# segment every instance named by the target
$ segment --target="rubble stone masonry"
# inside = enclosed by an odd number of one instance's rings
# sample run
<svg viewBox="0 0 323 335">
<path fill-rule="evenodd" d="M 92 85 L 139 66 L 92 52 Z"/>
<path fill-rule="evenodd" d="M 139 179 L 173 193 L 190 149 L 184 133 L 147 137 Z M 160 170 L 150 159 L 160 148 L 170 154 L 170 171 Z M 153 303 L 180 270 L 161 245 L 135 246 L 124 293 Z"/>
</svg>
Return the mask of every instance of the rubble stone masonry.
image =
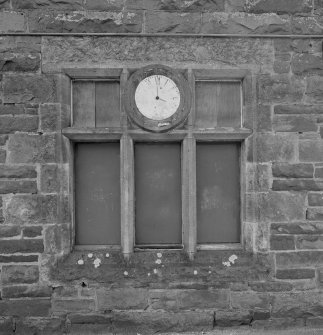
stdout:
<svg viewBox="0 0 323 335">
<path fill-rule="evenodd" d="M 110 332 L 140 332 L 149 334 L 160 331 L 205 330 L 220 327 L 245 325 L 260 329 L 292 326 L 323 327 L 323 59 L 322 55 L 323 31 L 323 2 L 318 0 L 0 0 L 0 302 L 0 334 L 48 334 Z M 251 71 L 252 84 L 245 97 L 253 102 L 253 117 L 248 122 L 253 132 L 245 141 L 245 199 L 242 217 L 244 250 L 199 251 L 193 261 L 182 251 L 163 251 L 160 265 L 155 252 L 136 253 L 126 260 L 120 252 L 93 251 L 93 256 L 81 251 L 71 251 L 72 217 L 70 179 L 69 141 L 61 133 L 61 129 L 70 126 L 70 87 L 62 68 L 106 68 L 139 67 L 151 63 L 161 63 L 175 68 L 244 69 Z M 56 33 L 125 33 L 121 36 L 54 35 Z M 202 37 L 202 34 L 241 34 L 235 37 Z M 229 267 L 223 264 L 234 253 L 238 259 Z M 99 268 L 92 265 L 95 258 L 102 260 Z M 163 36 L 146 36 L 153 33 L 163 33 Z M 198 34 L 192 37 L 175 34 Z"/>
</svg>

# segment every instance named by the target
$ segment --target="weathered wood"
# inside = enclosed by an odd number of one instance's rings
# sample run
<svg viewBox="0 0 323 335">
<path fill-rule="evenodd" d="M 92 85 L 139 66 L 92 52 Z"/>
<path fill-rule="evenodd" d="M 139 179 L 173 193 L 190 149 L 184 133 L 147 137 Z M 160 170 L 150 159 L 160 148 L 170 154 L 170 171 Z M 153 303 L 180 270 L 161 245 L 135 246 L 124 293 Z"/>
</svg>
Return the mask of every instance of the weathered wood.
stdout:
<svg viewBox="0 0 323 335">
<path fill-rule="evenodd" d="M 226 82 L 222 81 L 201 81 L 196 83 L 196 118 L 195 127 L 198 128 L 234 127 L 241 127 L 241 82 L 237 81 Z"/>
<path fill-rule="evenodd" d="M 95 96 L 96 94 L 95 103 L 95 123 L 96 127 L 120 127 L 120 116 L 121 118 L 120 109 L 120 85 L 118 81 L 100 81 L 95 83 Z"/>
<path fill-rule="evenodd" d="M 121 231 L 120 226 L 120 185 L 119 181 L 120 177 L 120 150 L 119 143 L 78 143 L 75 147 L 75 179 L 76 231 L 76 245 L 120 245 L 120 235 Z"/>
<path fill-rule="evenodd" d="M 197 170 L 197 219 L 198 223 L 197 228 L 197 244 L 218 243 L 233 243 L 240 242 L 240 179 L 239 166 L 240 156 L 239 151 L 240 147 L 238 143 L 198 143 L 196 152 Z"/>
<path fill-rule="evenodd" d="M 192 258 L 196 250 L 197 219 L 196 212 L 196 143 L 194 137 L 189 136 L 184 139 L 183 143 L 182 156 L 182 204 L 183 208 L 182 212 L 183 222 L 183 241 L 185 250 Z"/>
<path fill-rule="evenodd" d="M 122 71 L 122 69 L 120 68 L 111 69 L 101 68 L 65 68 L 61 70 L 71 78 L 74 79 L 96 79 L 103 78 L 101 79 L 112 78 L 119 78 Z"/>
<path fill-rule="evenodd" d="M 92 82 L 88 82 L 75 81 L 73 84 L 73 126 L 78 127 L 95 127 L 95 84 L 92 80 Z"/>
<path fill-rule="evenodd" d="M 134 244 L 134 157 L 133 142 L 131 138 L 125 133 L 121 139 L 121 179 L 120 177 L 121 185 L 121 234 L 122 238 L 121 243 L 122 247 L 122 251 L 125 256 L 126 257 L 133 252 Z"/>
<path fill-rule="evenodd" d="M 178 143 L 161 143 L 155 144 L 147 143 L 137 143 L 135 147 L 135 186 L 136 204 L 135 241 L 136 245 L 149 244 L 182 245 L 182 217 L 181 194 L 181 145 Z"/>
<path fill-rule="evenodd" d="M 194 74 L 196 78 L 196 80 L 229 80 L 227 79 L 234 80 L 241 80 L 251 72 L 249 70 L 241 69 L 215 69 L 217 70 L 209 69 L 194 69 Z"/>
</svg>

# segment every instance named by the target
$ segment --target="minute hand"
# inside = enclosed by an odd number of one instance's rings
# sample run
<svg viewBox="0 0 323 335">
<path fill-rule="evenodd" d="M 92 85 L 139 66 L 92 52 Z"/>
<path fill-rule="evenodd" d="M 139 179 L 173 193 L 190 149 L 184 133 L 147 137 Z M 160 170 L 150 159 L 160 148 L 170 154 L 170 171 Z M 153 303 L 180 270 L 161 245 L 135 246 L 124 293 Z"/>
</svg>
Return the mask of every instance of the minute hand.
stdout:
<svg viewBox="0 0 323 335">
<path fill-rule="evenodd" d="M 167 101 L 161 98 L 157 99 L 164 102 L 168 102 Z"/>
</svg>

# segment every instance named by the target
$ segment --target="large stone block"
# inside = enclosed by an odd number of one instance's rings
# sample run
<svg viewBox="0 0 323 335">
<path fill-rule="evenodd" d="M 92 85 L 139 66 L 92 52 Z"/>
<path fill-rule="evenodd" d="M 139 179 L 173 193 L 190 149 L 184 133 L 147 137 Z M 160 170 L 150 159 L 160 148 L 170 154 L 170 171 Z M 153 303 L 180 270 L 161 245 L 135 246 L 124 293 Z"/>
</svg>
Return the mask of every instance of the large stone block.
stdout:
<svg viewBox="0 0 323 335">
<path fill-rule="evenodd" d="M 12 7 L 15 9 L 44 9 L 49 8 L 53 9 L 70 10 L 78 10 L 83 9 L 83 1 L 81 0 L 13 0 L 12 3 Z"/>
<path fill-rule="evenodd" d="M 15 240 L 11 239 L 9 240 L 2 240 L 0 244 L 0 252 L 1 254 L 22 253 L 40 253 L 44 251 L 44 247 L 43 240 L 41 239 L 35 239 Z"/>
<path fill-rule="evenodd" d="M 0 146 L 5 145 L 8 138 L 8 135 L 0 135 Z"/>
<path fill-rule="evenodd" d="M 310 54 L 304 54 L 295 54 L 292 59 L 291 66 L 291 68 L 294 74 L 309 74 L 307 73 L 314 74 L 322 74 L 323 72 L 323 65 L 321 59 L 321 57 Z"/>
<path fill-rule="evenodd" d="M 48 193 L 60 192 L 61 191 L 66 192 L 68 189 L 68 174 L 67 165 L 46 164 L 48 165 L 41 165 L 40 176 L 40 188 L 41 192 Z"/>
<path fill-rule="evenodd" d="M 282 268 L 294 268 L 313 267 L 317 267 L 323 264 L 323 251 L 299 251 L 291 253 L 287 252 L 276 253 L 276 261 L 277 267 Z"/>
<path fill-rule="evenodd" d="M 271 298 L 269 294 L 267 293 L 263 293 L 253 292 L 247 291 L 249 292 L 231 292 L 231 302 L 232 308 L 236 309 L 245 310 L 252 309 L 256 308 L 269 309 L 270 304 L 271 302 Z"/>
<path fill-rule="evenodd" d="M 273 124 L 273 130 L 277 132 L 301 132 L 299 133 L 308 132 L 316 132 L 318 128 L 317 122 L 315 117 L 308 116 L 288 115 L 274 115 Z"/>
<path fill-rule="evenodd" d="M 294 236 L 274 235 L 273 234 L 270 238 L 270 249 L 273 250 L 295 250 L 295 245 Z"/>
<path fill-rule="evenodd" d="M 1 43 L 0 44 L 0 52 L 5 52 L 17 54 L 35 54 L 33 53 L 39 54 L 41 50 L 41 37 L 39 36 L 2 36 L 0 39 Z"/>
<path fill-rule="evenodd" d="M 292 17 L 291 18 L 291 25 L 292 33 L 295 34 L 311 34 L 315 35 L 318 34 L 322 34 L 323 29 L 322 28 L 322 18 L 319 16 L 294 16 Z"/>
<path fill-rule="evenodd" d="M 171 11 L 188 12 L 186 11 L 193 12 L 201 12 L 208 11 L 213 12 L 220 11 L 224 11 L 224 0 L 193 0 L 188 2 L 179 0 L 148 0 L 150 1 L 144 0 L 143 1 L 137 0 L 126 0 L 126 8 L 131 9 L 145 9 L 156 10 Z"/>
<path fill-rule="evenodd" d="M 165 32 L 174 33 L 199 33 L 201 30 L 201 21 L 199 13 L 184 13 L 186 14 L 175 12 L 163 12 L 149 11 L 146 15 L 146 33 L 161 33 Z"/>
<path fill-rule="evenodd" d="M 27 227 L 23 227 L 22 232 L 23 230 L 23 237 L 33 238 L 34 237 L 38 237 L 42 236 L 43 227 L 41 226 L 29 226 Z"/>
<path fill-rule="evenodd" d="M 25 16 L 23 13 L 11 12 L 6 12 L 2 11 L 1 13 L 0 11 L 0 32 L 4 33 L 13 32 L 23 32 L 25 29 Z"/>
<path fill-rule="evenodd" d="M 120 289 L 113 290 L 99 289 L 97 290 L 98 304 L 98 310 L 115 310 L 140 309 L 142 310 L 148 307 L 148 290 L 144 289 L 134 289 L 130 288 L 128 289 Z"/>
<path fill-rule="evenodd" d="M 0 225 L 0 237 L 3 238 L 18 236 L 21 234 L 21 228 L 17 226 L 4 225 Z"/>
<path fill-rule="evenodd" d="M 313 192 L 308 194 L 308 202 L 309 206 L 323 206 L 323 193 L 319 193 Z"/>
<path fill-rule="evenodd" d="M 274 113 L 277 114 L 323 114 L 323 105 L 313 105 L 293 104 L 288 104 L 286 105 L 276 105 L 274 108 Z"/>
<path fill-rule="evenodd" d="M 265 33 L 268 34 L 272 33 L 285 34 L 290 32 L 290 28 L 289 19 L 285 17 L 281 17 L 275 14 L 252 15 L 244 13 L 234 13 L 230 14 L 226 13 L 215 13 L 204 13 L 202 16 L 202 24 L 201 33 L 219 33 L 242 34 L 261 34 Z"/>
<path fill-rule="evenodd" d="M 276 274 L 276 278 L 279 279 L 306 279 L 315 278 L 315 271 L 314 269 L 310 269 L 304 268 L 306 269 L 277 269 Z"/>
<path fill-rule="evenodd" d="M 2 283 L 5 284 L 29 284 L 38 282 L 39 276 L 39 271 L 38 266 L 32 265 L 3 265 L 2 268 Z"/>
<path fill-rule="evenodd" d="M 251 290 L 258 292 L 277 292 L 290 291 L 293 289 L 293 285 L 291 283 L 282 281 L 265 281 L 261 282 L 254 282 L 248 283 L 249 286 Z"/>
<path fill-rule="evenodd" d="M 17 195 L 9 198 L 5 199 L 4 204 L 4 213 L 5 219 L 7 223 L 18 224 L 26 224 L 49 223 L 56 223 L 58 219 L 58 197 L 55 195 Z"/>
<path fill-rule="evenodd" d="M 296 242 L 297 249 L 323 249 L 323 234 L 319 236 L 305 236 L 297 237 Z"/>
<path fill-rule="evenodd" d="M 40 53 L 23 53 L 19 54 L 13 53 L 0 53 L 0 71 L 5 72 L 11 71 L 16 72 L 34 72 L 39 70 L 40 66 Z"/>
<path fill-rule="evenodd" d="M 290 235 L 297 234 L 323 234 L 323 223 L 321 222 L 313 222 L 305 221 L 305 222 L 283 223 L 272 223 L 271 226 L 271 233 L 276 235 L 283 234 L 292 234 Z"/>
<path fill-rule="evenodd" d="M 314 168 L 312 164 L 301 163 L 297 164 L 275 163 L 272 166 L 272 173 L 274 177 L 283 178 L 313 178 Z"/>
<path fill-rule="evenodd" d="M 252 153 L 256 156 L 252 157 L 251 146 L 249 149 L 248 156 L 248 160 L 251 161 L 255 160 L 259 162 L 269 162 L 273 161 L 280 162 L 288 162 L 295 161 L 297 148 L 296 136 L 292 135 L 272 134 L 258 134 L 254 143 L 256 151 Z"/>
<path fill-rule="evenodd" d="M 36 132 L 38 129 L 38 117 L 36 116 L 0 116 L 0 133 L 7 134 L 7 133 L 20 132 Z"/>
<path fill-rule="evenodd" d="M 286 0 L 282 1 L 278 0 L 257 0 L 255 1 L 251 0 L 247 0 L 245 7 L 247 11 L 254 13 L 270 13 L 272 12 L 282 14 L 308 13 L 312 11 L 312 1 L 308 0 Z"/>
<path fill-rule="evenodd" d="M 68 127 L 70 123 L 68 112 L 62 108 L 60 104 L 41 104 L 40 107 L 40 130 L 43 132 L 52 132 L 59 131 L 63 128 Z"/>
<path fill-rule="evenodd" d="M 264 74 L 259 76 L 258 81 L 258 85 L 259 97 L 260 101 L 273 103 L 274 102 L 278 103 L 285 102 L 301 102 L 304 94 L 305 88 L 305 81 L 297 77 L 291 77 L 288 75 L 283 74 L 279 75 L 272 75 Z"/>
<path fill-rule="evenodd" d="M 287 179 L 283 180 L 274 180 L 272 185 L 272 189 L 275 191 L 322 191 L 323 189 L 323 181 L 319 181 L 310 179 Z"/>
<path fill-rule="evenodd" d="M 152 290 L 149 294 L 152 309 L 162 309 L 170 311 L 198 309 L 202 309 L 215 308 L 224 309 L 229 307 L 229 292 L 226 290 L 218 290 L 216 291 L 208 290 Z"/>
<path fill-rule="evenodd" d="M 7 194 L 14 193 L 12 194 L 21 193 L 28 193 L 33 194 L 37 193 L 37 183 L 36 181 L 22 180 L 0 180 L 0 194 Z"/>
<path fill-rule="evenodd" d="M 46 335 L 53 334 L 51 335 L 58 334 L 63 334 L 67 332 L 67 328 L 66 321 L 64 317 L 56 317 L 53 316 L 49 317 L 43 317 L 39 318 L 31 317 L 20 318 L 15 320 L 15 333 L 18 335 L 23 335 L 42 334 Z"/>
<path fill-rule="evenodd" d="M 58 225 L 45 227 L 44 234 L 45 252 L 48 253 L 53 253 L 55 254 L 63 252 L 66 253 L 70 250 L 71 230 L 69 225 L 64 224 L 60 224 Z"/>
<path fill-rule="evenodd" d="M 38 255 L 9 255 L 11 256 L 4 255 L 0 255 L 0 263 L 29 263 L 38 262 Z"/>
<path fill-rule="evenodd" d="M 0 150 L 0 163 L 5 163 L 6 159 L 6 151 L 1 149 Z"/>
<path fill-rule="evenodd" d="M 4 76 L 3 85 L 3 99 L 5 103 L 40 103 L 51 102 L 55 101 L 56 97 L 56 84 L 53 77 L 43 75 L 35 74 L 24 74 L 26 75 L 14 74 Z"/>
<path fill-rule="evenodd" d="M 142 32 L 143 16 L 142 12 L 95 12 L 91 11 L 83 12 L 79 11 L 75 12 L 59 12 L 39 10 L 36 10 L 29 13 L 28 17 L 29 27 L 31 32 L 47 32 L 45 33 L 55 32 L 59 33 L 66 32 L 73 32 L 77 33 L 84 32 L 108 33 L 123 32 L 138 33 Z"/>
<path fill-rule="evenodd" d="M 246 67 L 250 64 L 256 64 L 261 66 L 272 62 L 273 46 L 271 40 L 255 39 L 230 39 L 226 38 L 214 39 L 186 38 L 155 37 L 143 39 L 139 37 L 123 38 L 107 37 L 91 38 L 48 38 L 43 39 L 42 59 L 43 65 L 42 67 L 43 71 L 55 71 L 61 68 L 61 66 L 75 66 L 78 64 L 86 65 L 90 62 L 97 63 L 105 63 L 109 61 L 117 61 L 162 62 L 179 62 L 202 63 L 204 66 L 218 64 L 230 64 L 230 68 L 236 65 Z"/>
<path fill-rule="evenodd" d="M 323 162 L 323 141 L 308 140 L 304 140 L 299 142 L 299 160 L 305 162 Z"/>
<path fill-rule="evenodd" d="M 322 314 L 323 310 L 323 298 L 322 293 L 313 291 L 311 292 L 294 292 L 277 294 L 273 302 L 272 309 L 272 313 L 273 317 L 291 317 L 295 318 L 309 316 L 318 316 Z"/>
<path fill-rule="evenodd" d="M 53 313 L 60 314 L 64 312 L 69 312 L 67 313 L 76 312 L 94 312 L 95 310 L 95 301 L 91 299 L 53 299 L 52 302 L 52 309 Z"/>
<path fill-rule="evenodd" d="M 259 212 L 258 216 L 261 221 L 270 222 L 283 222 L 300 221 L 305 219 L 305 194 L 301 193 L 291 192 L 271 192 L 267 193 L 263 193 L 258 196 L 258 206 Z"/>
<path fill-rule="evenodd" d="M 24 110 L 23 105 L 19 105 L 10 104 L 6 105 L 0 105 L 0 115 L 19 115 L 24 114 Z"/>
<path fill-rule="evenodd" d="M 257 109 L 257 130 L 260 132 L 268 132 L 272 131 L 272 113 L 271 106 L 267 105 L 259 105 Z"/>
<path fill-rule="evenodd" d="M 270 181 L 271 177 L 269 165 L 267 164 L 255 164 L 249 163 L 246 165 L 247 187 L 248 192 L 253 191 L 268 191 L 270 187 Z"/>
<path fill-rule="evenodd" d="M 306 95 L 306 100 L 310 102 L 323 102 L 323 77 L 319 76 L 309 76 L 311 77 L 307 77 L 307 83 L 305 95 Z"/>
<path fill-rule="evenodd" d="M 35 166 L 27 165 L 2 165 L 4 164 L 0 165 L 0 178 L 36 178 L 37 176 L 36 168 Z"/>
<path fill-rule="evenodd" d="M 84 5 L 85 10 L 102 11 L 118 11 L 116 12 L 122 11 L 125 5 L 125 1 L 123 0 L 114 0 L 110 1 L 102 0 L 93 0 L 89 1 L 86 1 Z M 139 1 L 135 1 L 135 3 L 142 3 Z M 133 9 L 142 9 L 138 7 L 139 8 L 130 8 Z"/>
<path fill-rule="evenodd" d="M 319 221 L 323 221 L 323 207 L 319 207 L 315 208 L 308 208 L 306 213 L 306 217 L 308 220 Z"/>
<path fill-rule="evenodd" d="M 31 299 L 25 300 L 27 299 L 19 300 L 4 300 L 0 301 L 0 315 L 9 316 L 20 316 L 18 317 L 31 316 L 40 317 L 49 316 L 51 305 L 50 299 L 46 299 L 40 298 L 42 299 Z"/>
<path fill-rule="evenodd" d="M 38 135 L 20 134 L 16 134 L 9 137 L 8 146 L 8 163 L 53 163 L 57 161 L 59 156 L 58 151 L 58 144 L 57 146 L 58 137 L 55 135 Z"/>
</svg>

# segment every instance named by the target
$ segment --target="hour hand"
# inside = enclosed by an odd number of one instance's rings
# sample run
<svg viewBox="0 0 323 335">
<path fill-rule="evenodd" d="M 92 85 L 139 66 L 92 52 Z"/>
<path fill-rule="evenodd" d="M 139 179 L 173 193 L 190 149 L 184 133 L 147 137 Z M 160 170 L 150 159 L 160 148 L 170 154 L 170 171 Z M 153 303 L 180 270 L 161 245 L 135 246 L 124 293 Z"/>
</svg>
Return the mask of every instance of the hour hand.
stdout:
<svg viewBox="0 0 323 335">
<path fill-rule="evenodd" d="M 168 102 L 167 101 L 161 98 L 158 99 L 162 101 L 164 102 Z"/>
</svg>

